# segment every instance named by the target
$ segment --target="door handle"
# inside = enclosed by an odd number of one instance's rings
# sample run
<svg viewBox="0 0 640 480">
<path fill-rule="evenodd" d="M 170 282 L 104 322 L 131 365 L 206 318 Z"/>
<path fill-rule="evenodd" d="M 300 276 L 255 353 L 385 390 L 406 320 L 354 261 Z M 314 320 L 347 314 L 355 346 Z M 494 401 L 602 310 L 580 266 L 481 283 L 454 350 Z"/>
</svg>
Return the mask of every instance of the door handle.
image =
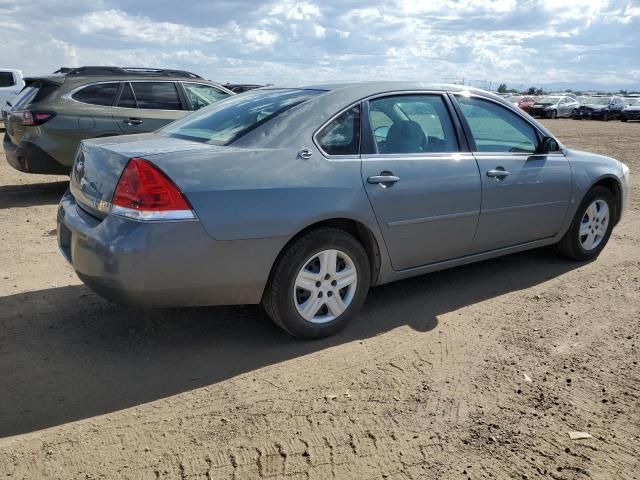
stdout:
<svg viewBox="0 0 640 480">
<path fill-rule="evenodd" d="M 501 167 L 497 167 L 496 169 L 490 170 L 485 173 L 489 177 L 495 178 L 502 179 L 509 175 L 510 173 L 511 172 L 505 170 Z"/>
<path fill-rule="evenodd" d="M 143 124 L 143 120 L 138 118 L 129 118 L 123 121 L 123 123 L 124 123 L 131 126 L 135 125 L 139 125 Z"/>
<path fill-rule="evenodd" d="M 379 184 L 381 187 L 386 188 L 390 187 L 394 184 L 400 180 L 400 178 L 387 171 L 384 171 L 379 174 L 381 175 L 371 176 L 366 179 L 369 184 Z"/>
</svg>

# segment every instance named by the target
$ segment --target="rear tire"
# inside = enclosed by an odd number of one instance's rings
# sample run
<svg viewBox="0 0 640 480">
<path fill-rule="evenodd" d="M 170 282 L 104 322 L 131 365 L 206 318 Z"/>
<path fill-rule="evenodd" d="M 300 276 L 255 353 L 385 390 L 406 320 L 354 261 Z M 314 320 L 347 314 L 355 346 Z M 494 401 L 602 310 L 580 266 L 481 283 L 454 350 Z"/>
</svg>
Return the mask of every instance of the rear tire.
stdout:
<svg viewBox="0 0 640 480">
<path fill-rule="evenodd" d="M 597 185 L 589 191 L 580 205 L 569 228 L 557 246 L 560 253 L 568 258 L 579 261 L 587 261 L 596 258 L 604 248 L 610 237 L 613 228 L 616 209 L 614 198 L 609 189 Z"/>
<path fill-rule="evenodd" d="M 342 230 L 331 228 L 324 228 L 309 232 L 288 245 L 276 263 L 263 296 L 262 304 L 268 314 L 276 324 L 295 337 L 310 338 L 320 338 L 332 335 L 343 329 L 360 310 L 365 301 L 370 283 L 370 266 L 368 257 L 362 245 L 351 235 Z"/>
</svg>

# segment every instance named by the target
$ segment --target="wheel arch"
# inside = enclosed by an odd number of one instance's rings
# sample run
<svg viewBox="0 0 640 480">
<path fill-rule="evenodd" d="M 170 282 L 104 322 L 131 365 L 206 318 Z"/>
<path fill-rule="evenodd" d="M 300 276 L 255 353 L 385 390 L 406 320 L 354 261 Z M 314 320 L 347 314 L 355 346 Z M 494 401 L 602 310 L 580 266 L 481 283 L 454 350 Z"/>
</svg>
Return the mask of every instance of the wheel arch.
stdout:
<svg viewBox="0 0 640 480">
<path fill-rule="evenodd" d="M 615 204 L 614 219 L 614 225 L 619 222 L 622 206 L 622 187 L 619 179 L 612 175 L 608 175 L 599 178 L 586 190 L 585 195 L 595 187 L 600 186 L 609 190 L 613 195 Z"/>
<path fill-rule="evenodd" d="M 362 245 L 369 259 L 371 269 L 370 274 L 370 282 L 371 286 L 375 285 L 377 281 L 381 266 L 381 250 L 377 239 L 372 230 L 360 221 L 345 217 L 335 217 L 316 221 L 306 226 L 293 235 L 281 249 L 272 265 L 269 275 L 271 277 L 276 266 L 283 254 L 292 243 L 302 236 L 312 231 L 324 228 L 335 228 L 346 232 L 354 236 Z"/>
</svg>

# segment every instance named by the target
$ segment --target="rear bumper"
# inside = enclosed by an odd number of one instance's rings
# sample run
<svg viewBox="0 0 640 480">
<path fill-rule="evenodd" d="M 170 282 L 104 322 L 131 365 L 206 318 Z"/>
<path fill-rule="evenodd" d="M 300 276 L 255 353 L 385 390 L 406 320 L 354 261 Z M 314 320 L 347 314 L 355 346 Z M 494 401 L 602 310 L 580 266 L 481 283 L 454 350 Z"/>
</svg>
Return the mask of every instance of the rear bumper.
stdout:
<svg viewBox="0 0 640 480">
<path fill-rule="evenodd" d="M 199 221 L 159 222 L 140 222 L 111 215 L 100 220 L 88 214 L 77 205 L 72 195 L 68 191 L 61 200 L 57 217 L 59 246 L 62 253 L 72 265 L 80 279 L 98 294 L 116 303 L 149 307 L 171 307 L 259 303 L 274 261 L 288 239 L 283 237 L 251 240 L 227 241 L 214 241 L 206 232 Z"/>
<path fill-rule="evenodd" d="M 3 143 L 4 152 L 8 163 L 15 169 L 25 173 L 56 174 L 63 175 L 70 173 L 70 167 L 62 165 L 36 145 L 30 142 L 23 141 L 16 146 L 11 140 L 8 134 L 5 132 Z"/>
</svg>

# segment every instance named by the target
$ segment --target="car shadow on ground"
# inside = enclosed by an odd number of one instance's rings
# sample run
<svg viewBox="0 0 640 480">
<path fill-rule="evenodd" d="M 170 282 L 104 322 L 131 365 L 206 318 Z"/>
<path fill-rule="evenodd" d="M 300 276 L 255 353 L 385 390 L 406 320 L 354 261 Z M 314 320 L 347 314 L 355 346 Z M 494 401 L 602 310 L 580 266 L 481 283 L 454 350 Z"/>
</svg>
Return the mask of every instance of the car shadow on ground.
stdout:
<svg viewBox="0 0 640 480">
<path fill-rule="evenodd" d="M 549 248 L 514 255 L 393 283 L 373 289 L 362 312 L 346 330 L 330 338 L 314 341 L 296 341 L 274 326 L 260 307 L 252 306 L 149 310 L 122 307 L 108 303 L 83 286 L 73 286 L 21 293 L 0 298 L 0 437 L 32 431 L 122 409 L 219 382 L 237 375 L 335 346 L 375 336 L 405 325 L 423 333 L 436 327 L 439 315 L 513 291 L 529 288 L 581 265 L 560 259 Z"/>
<path fill-rule="evenodd" d="M 0 209 L 5 209 L 17 207 L 24 207 L 44 205 L 53 205 L 58 203 L 69 185 L 69 181 L 56 181 L 52 182 L 47 182 L 17 185 L 6 185 L 0 186 Z"/>
</svg>

